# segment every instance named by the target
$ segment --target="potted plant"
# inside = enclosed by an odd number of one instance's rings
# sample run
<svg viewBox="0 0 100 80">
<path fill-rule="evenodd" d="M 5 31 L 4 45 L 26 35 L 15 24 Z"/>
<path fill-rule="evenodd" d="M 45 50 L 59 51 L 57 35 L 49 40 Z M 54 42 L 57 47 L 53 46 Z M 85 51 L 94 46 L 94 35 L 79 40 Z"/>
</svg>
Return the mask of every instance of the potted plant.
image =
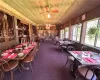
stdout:
<svg viewBox="0 0 100 80">
<path fill-rule="evenodd" d="M 91 27 L 88 31 L 88 35 L 90 39 L 95 37 L 96 33 L 97 35 L 99 31 L 99 29 L 95 27 Z"/>
</svg>

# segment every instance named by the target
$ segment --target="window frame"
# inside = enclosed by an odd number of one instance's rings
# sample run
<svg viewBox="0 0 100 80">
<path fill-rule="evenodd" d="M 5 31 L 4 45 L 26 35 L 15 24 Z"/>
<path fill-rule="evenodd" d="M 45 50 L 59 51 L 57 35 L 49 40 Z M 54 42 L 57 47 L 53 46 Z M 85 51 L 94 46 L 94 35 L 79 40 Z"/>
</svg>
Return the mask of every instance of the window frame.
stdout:
<svg viewBox="0 0 100 80">
<path fill-rule="evenodd" d="M 96 46 L 98 38 L 98 34 L 96 34 L 95 38 L 95 42 L 94 47 L 96 47 L 100 48 L 100 47 Z M 98 21 L 97 28 L 100 28 L 99 26 L 100 24 L 100 18 L 98 18 Z"/>
</svg>

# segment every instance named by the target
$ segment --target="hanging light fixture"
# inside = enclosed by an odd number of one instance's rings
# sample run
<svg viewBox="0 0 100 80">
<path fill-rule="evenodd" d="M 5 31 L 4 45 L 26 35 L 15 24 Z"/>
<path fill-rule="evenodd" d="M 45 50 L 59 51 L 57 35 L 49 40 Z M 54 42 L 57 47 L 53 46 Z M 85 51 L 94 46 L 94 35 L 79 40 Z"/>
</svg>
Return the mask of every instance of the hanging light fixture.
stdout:
<svg viewBox="0 0 100 80">
<path fill-rule="evenodd" d="M 48 18 L 52 17 L 51 16 L 48 12 Z"/>
</svg>

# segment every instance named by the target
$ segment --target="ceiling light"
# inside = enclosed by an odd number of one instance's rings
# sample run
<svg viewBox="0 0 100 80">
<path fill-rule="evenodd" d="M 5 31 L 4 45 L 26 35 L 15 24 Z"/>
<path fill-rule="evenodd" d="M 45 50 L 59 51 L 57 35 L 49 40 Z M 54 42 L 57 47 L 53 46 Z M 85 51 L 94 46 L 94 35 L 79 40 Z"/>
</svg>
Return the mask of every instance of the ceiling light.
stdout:
<svg viewBox="0 0 100 80">
<path fill-rule="evenodd" d="M 51 16 L 48 12 L 48 18 L 52 17 Z"/>
</svg>

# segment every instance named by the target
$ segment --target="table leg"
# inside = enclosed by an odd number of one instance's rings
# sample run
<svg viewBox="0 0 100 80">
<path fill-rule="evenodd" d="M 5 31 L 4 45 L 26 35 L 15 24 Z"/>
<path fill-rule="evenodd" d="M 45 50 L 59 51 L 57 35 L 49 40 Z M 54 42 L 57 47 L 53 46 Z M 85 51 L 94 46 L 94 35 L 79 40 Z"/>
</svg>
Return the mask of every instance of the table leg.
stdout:
<svg viewBox="0 0 100 80">
<path fill-rule="evenodd" d="M 21 66 L 24 70 L 29 70 L 29 68 L 24 66 L 22 63 Z"/>
<path fill-rule="evenodd" d="M 77 71 L 78 65 L 78 63 L 76 59 L 75 58 L 73 65 L 72 74 L 75 78 L 77 76 L 75 75 Z"/>
</svg>

